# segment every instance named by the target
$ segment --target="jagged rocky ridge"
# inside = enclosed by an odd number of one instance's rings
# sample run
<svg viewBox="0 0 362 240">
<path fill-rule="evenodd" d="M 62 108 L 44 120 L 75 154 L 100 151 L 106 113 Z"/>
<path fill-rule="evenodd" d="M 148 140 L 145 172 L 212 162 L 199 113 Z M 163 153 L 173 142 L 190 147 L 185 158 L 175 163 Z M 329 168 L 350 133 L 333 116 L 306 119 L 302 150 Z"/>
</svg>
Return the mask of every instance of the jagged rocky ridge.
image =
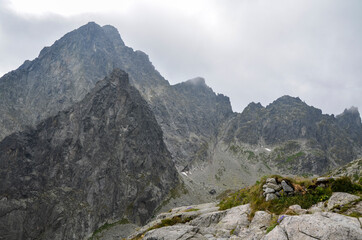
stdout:
<svg viewBox="0 0 362 240">
<path fill-rule="evenodd" d="M 104 223 L 124 219 L 141 224 L 151 217 L 155 209 L 178 182 L 177 172 L 162 138 L 162 132 L 150 108 L 135 88 L 129 85 L 127 73 L 115 69 L 110 76 L 97 83 L 94 89 L 80 102 L 62 112 L 39 123 L 36 128 L 30 128 L 23 132 L 13 134 L 5 138 L 0 144 L 0 239 L 84 239 Z"/>
<path fill-rule="evenodd" d="M 223 141 L 229 145 L 239 146 L 240 143 L 263 146 L 274 151 L 266 154 L 265 160 L 271 163 L 275 163 L 280 167 L 289 172 L 298 174 L 309 173 L 319 174 L 324 172 L 328 169 L 343 165 L 356 158 L 361 154 L 361 144 L 359 140 L 361 128 L 361 122 L 358 111 L 355 116 L 345 119 L 324 114 L 319 109 L 309 106 L 298 98 L 294 98 L 289 96 L 283 96 L 266 107 L 253 103 L 246 107 L 242 113 L 231 119 L 225 129 L 226 133 Z M 351 124 L 346 122 L 354 122 Z"/>
</svg>

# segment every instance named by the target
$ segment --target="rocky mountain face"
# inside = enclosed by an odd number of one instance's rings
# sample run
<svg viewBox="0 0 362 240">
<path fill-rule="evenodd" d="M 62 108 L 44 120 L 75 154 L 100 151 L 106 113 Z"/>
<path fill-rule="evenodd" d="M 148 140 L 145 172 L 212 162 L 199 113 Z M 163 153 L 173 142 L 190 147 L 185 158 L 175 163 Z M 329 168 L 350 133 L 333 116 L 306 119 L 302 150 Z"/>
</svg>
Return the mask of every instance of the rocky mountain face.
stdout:
<svg viewBox="0 0 362 240">
<path fill-rule="evenodd" d="M 129 85 L 127 73 L 115 69 L 110 76 L 97 83 L 94 88 L 83 100 L 69 108 L 40 122 L 36 127 L 6 137 L 0 144 L 0 239 L 84 239 L 103 224 L 122 219 L 141 224 L 151 217 L 155 209 L 178 182 L 177 173 L 168 150 L 163 141 L 162 131 L 148 105 L 135 88 Z"/>
<path fill-rule="evenodd" d="M 65 109 L 75 102 L 82 100 L 87 93 L 93 88 L 96 82 L 102 79 L 115 68 L 123 69 L 129 74 L 131 82 L 144 92 L 151 91 L 153 86 L 161 86 L 169 84 L 154 68 L 144 53 L 125 46 L 117 30 L 111 26 L 101 27 L 95 23 L 91 22 L 67 34 L 57 41 L 50 47 L 46 47 L 42 50 L 37 58 L 32 61 L 26 61 L 17 69 L 3 76 L 0 80 L 0 111 L 1 115 L 0 124 L 0 140 L 14 131 L 22 130 L 27 125 L 34 125 L 43 119 Z"/>
<path fill-rule="evenodd" d="M 217 95 L 205 83 L 203 79 L 199 78 L 183 83 L 172 86 L 157 72 L 145 53 L 133 50 L 125 45 L 116 29 L 109 25 L 101 27 L 95 23 L 91 22 L 67 34 L 52 45 L 43 49 L 37 58 L 32 61 L 27 61 L 16 70 L 4 75 L 0 80 L 0 111 L 1 115 L 0 124 L 0 140 L 14 131 L 22 130 L 27 125 L 34 125 L 43 119 L 65 109 L 75 102 L 80 101 L 94 86 L 96 82 L 102 79 L 115 68 L 120 68 L 129 74 L 131 84 L 137 88 L 150 105 L 164 133 L 167 146 L 171 152 L 177 165 L 184 168 L 198 153 L 202 147 L 214 134 L 219 125 L 232 113 L 229 98 L 222 95 Z"/>
<path fill-rule="evenodd" d="M 362 157 L 361 159 L 357 159 L 352 161 L 347 164 L 342 166 L 327 173 L 327 175 L 336 176 L 344 176 L 348 177 L 352 179 L 352 181 L 362 183 Z"/>
<path fill-rule="evenodd" d="M 229 116 L 233 115 L 229 98 L 221 94 L 215 94 L 211 88 L 207 86 L 203 78 L 195 78 L 182 83 L 170 86 L 157 96 L 152 99 L 151 105 L 159 123 L 165 134 L 165 141 L 169 149 L 173 155 L 174 159 L 180 170 L 187 169 L 188 165 L 196 159 L 202 161 L 206 160 L 207 154 L 205 151 L 210 140 L 216 136 L 218 129 L 221 125 Z"/>
<path fill-rule="evenodd" d="M 354 107 L 349 108 L 351 109 L 345 109 L 343 113 L 337 116 L 336 115 L 337 122 L 340 127 L 345 130 L 351 139 L 360 144 L 362 144 L 362 127 L 361 118 L 358 109 Z"/>
<path fill-rule="evenodd" d="M 245 144 L 264 146 L 273 151 L 267 154 L 276 163 L 287 168 L 292 167 L 289 171 L 295 173 L 309 172 L 319 174 L 323 172 L 329 167 L 334 167 L 338 165 L 342 165 L 356 158 L 360 152 L 362 146 L 358 140 L 359 134 L 362 129 L 358 111 L 354 114 L 358 116 L 349 117 L 347 113 L 344 119 L 322 114 L 321 110 L 309 106 L 298 98 L 294 98 L 289 96 L 283 96 L 264 108 L 259 104 L 252 103 L 240 114 L 230 121 L 225 129 L 226 133 L 223 141 L 228 144 L 247 143 Z"/>
</svg>

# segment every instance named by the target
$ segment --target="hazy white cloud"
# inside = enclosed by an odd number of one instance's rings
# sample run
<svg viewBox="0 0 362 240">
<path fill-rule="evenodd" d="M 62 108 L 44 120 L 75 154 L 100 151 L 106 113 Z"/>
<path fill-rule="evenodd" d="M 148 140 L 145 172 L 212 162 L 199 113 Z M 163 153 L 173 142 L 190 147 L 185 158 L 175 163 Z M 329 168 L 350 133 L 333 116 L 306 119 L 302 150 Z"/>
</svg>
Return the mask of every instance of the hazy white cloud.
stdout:
<svg viewBox="0 0 362 240">
<path fill-rule="evenodd" d="M 344 109 L 354 105 L 362 109 L 362 102 L 360 98 L 362 91 L 362 10 L 362 1 L 356 0 L 341 1 L 337 0 L 300 0 L 296 1 L 284 0 L 228 0 L 224 1 L 210 0 L 195 0 L 171 1 L 161 0 L 117 1 L 113 0 L 93 1 L 70 1 L 18 0 L 8 1 L 0 0 L 0 74 L 16 68 L 25 60 L 35 58 L 43 46 L 51 44 L 67 32 L 89 21 L 95 21 L 101 25 L 110 24 L 117 27 L 125 43 L 129 46 L 146 52 L 160 73 L 173 84 L 201 75 L 213 89 L 230 97 L 234 110 L 241 111 L 250 101 L 261 102 L 264 106 L 284 94 L 298 96 L 309 104 L 322 109 L 326 113 L 340 114 Z"/>
</svg>

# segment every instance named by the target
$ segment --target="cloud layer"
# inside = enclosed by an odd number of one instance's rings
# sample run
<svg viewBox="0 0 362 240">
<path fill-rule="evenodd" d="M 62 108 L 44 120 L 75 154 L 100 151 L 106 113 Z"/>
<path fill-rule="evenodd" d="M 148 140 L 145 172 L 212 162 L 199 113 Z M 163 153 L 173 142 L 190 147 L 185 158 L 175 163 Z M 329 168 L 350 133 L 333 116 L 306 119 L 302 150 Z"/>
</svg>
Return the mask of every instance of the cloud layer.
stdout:
<svg viewBox="0 0 362 240">
<path fill-rule="evenodd" d="M 362 92 L 362 10 L 362 1 L 356 0 L 343 1 L 335 0 L 301 0 L 297 1 L 277 0 L 246 0 L 236 1 L 199 0 L 167 1 L 157 0 L 123 1 L 103 0 L 100 7 L 94 3 L 86 5 L 86 1 L 77 1 L 78 5 L 71 5 L 72 1 L 61 1 L 62 5 L 53 5 L 40 0 L 26 1 L 32 3 L 33 8 L 20 1 L 0 1 L 0 75 L 18 67 L 24 60 L 35 58 L 43 46 L 49 45 L 66 33 L 90 21 L 95 21 L 101 25 L 110 24 L 117 27 L 125 43 L 129 46 L 146 52 L 160 73 L 173 84 L 201 75 L 213 89 L 230 97 L 235 111 L 241 111 L 250 101 L 259 102 L 266 105 L 284 94 L 298 96 L 309 104 L 322 109 L 324 113 L 341 113 L 344 109 L 353 105 L 362 109 L 362 101 L 360 97 Z"/>
</svg>

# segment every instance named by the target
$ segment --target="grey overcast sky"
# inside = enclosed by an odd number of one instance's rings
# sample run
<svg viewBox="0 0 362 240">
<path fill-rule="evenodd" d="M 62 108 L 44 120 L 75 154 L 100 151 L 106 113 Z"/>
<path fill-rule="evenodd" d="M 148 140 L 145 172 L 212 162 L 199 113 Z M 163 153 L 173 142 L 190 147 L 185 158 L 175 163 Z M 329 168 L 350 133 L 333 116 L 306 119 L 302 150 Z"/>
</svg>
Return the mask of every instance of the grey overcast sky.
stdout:
<svg viewBox="0 0 362 240">
<path fill-rule="evenodd" d="M 323 113 L 338 114 L 353 105 L 362 110 L 362 0 L 172 0 L 104 0 L 100 1 L 82 0 L 0 0 L 0 76 L 18 67 L 27 59 L 31 60 L 37 57 L 41 49 L 52 44 L 66 33 L 90 21 L 94 21 L 101 25 L 110 24 L 117 28 L 126 44 L 136 50 L 141 50 L 147 53 L 158 71 L 173 84 L 198 76 L 204 77 L 207 83 L 215 92 L 224 94 L 230 97 L 234 111 L 241 112 L 250 101 L 261 102 L 264 106 L 283 95 L 298 96 L 308 104 L 322 109 Z"/>
</svg>

